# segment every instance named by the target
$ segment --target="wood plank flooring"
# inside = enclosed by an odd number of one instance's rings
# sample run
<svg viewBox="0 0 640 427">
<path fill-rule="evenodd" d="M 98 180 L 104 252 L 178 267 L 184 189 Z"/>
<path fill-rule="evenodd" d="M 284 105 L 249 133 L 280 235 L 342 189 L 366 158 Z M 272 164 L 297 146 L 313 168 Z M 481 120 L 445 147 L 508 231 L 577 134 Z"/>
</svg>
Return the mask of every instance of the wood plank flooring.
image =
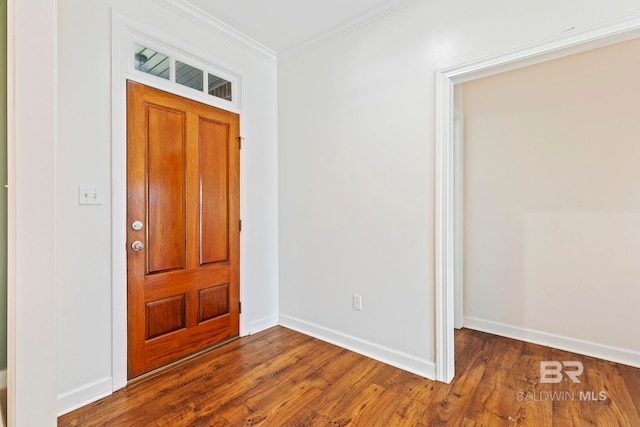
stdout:
<svg viewBox="0 0 640 427">
<path fill-rule="evenodd" d="M 450 385 L 431 381 L 282 327 L 276 327 L 252 336 L 239 339 L 150 379 L 127 387 L 104 399 L 60 417 L 59 426 L 410 426 L 588 426 L 640 426 L 640 369 L 466 329 L 456 331 L 456 378 Z M 540 384 L 540 361 L 581 361 L 585 367 L 579 384 L 566 380 L 556 384 Z M 601 391 L 606 398 L 599 401 Z"/>
</svg>

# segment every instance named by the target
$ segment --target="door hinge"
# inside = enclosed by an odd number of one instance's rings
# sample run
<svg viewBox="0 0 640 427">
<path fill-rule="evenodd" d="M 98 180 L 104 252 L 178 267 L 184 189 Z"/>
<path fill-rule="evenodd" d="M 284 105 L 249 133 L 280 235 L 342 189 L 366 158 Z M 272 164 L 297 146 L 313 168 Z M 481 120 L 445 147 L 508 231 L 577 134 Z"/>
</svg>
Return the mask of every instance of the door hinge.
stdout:
<svg viewBox="0 0 640 427">
<path fill-rule="evenodd" d="M 243 313 L 242 312 L 242 304 L 243 303 L 239 302 L 239 314 Z"/>
<path fill-rule="evenodd" d="M 242 220 L 239 220 L 239 231 L 242 231 Z"/>
<path fill-rule="evenodd" d="M 237 137 L 239 145 L 239 149 L 242 149 L 242 142 L 244 139 L 243 137 L 239 136 Z"/>
</svg>

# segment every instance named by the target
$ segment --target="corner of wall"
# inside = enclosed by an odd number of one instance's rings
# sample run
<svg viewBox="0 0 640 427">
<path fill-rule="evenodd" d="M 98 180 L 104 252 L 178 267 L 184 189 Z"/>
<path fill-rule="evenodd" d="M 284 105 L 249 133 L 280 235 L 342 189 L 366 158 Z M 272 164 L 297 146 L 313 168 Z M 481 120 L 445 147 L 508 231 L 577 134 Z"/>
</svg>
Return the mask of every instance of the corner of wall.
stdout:
<svg viewBox="0 0 640 427">
<path fill-rule="evenodd" d="M 285 314 L 281 314 L 279 324 L 282 326 L 347 349 L 354 352 L 398 368 L 432 380 L 436 379 L 435 363 L 429 360 L 421 358 L 369 341 L 350 335 L 310 322 L 291 316 Z"/>
</svg>

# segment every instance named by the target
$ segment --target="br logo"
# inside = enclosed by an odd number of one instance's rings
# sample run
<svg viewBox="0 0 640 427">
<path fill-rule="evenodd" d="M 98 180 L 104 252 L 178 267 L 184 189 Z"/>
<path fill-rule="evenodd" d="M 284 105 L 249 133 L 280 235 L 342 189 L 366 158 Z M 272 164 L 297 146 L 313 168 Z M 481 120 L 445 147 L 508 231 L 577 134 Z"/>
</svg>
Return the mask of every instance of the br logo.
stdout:
<svg viewBox="0 0 640 427">
<path fill-rule="evenodd" d="M 580 383 L 579 376 L 583 373 L 584 369 L 583 364 L 578 361 L 565 361 L 561 362 L 557 361 L 540 361 L 540 383 L 558 383 L 562 382 L 565 374 L 573 383 Z"/>
</svg>

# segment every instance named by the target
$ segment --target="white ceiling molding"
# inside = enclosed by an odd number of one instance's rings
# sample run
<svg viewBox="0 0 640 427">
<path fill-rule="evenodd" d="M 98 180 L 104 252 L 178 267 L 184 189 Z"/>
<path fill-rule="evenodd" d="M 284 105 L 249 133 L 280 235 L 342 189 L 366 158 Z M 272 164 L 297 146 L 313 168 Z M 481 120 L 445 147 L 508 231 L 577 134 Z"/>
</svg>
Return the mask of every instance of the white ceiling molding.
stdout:
<svg viewBox="0 0 640 427">
<path fill-rule="evenodd" d="M 271 49 L 235 29 L 227 24 L 196 7 L 184 0 L 155 0 L 155 2 L 184 17 L 196 24 L 206 29 L 247 50 L 272 62 L 276 62 L 276 53 Z"/>
<path fill-rule="evenodd" d="M 283 63 L 340 37 L 385 17 L 419 0 L 406 0 L 399 3 L 389 0 L 367 10 L 361 14 L 331 28 L 316 36 L 297 44 L 290 48 L 278 53 L 278 62 Z"/>
</svg>

